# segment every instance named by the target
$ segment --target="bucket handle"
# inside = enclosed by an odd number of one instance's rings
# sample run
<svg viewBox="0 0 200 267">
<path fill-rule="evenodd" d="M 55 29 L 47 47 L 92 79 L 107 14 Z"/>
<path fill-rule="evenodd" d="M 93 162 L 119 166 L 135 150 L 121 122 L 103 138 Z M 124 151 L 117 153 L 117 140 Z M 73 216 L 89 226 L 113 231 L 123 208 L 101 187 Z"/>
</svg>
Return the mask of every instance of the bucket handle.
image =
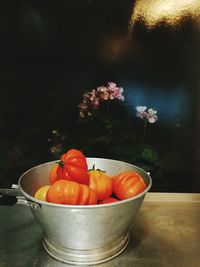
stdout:
<svg viewBox="0 0 200 267">
<path fill-rule="evenodd" d="M 20 204 L 25 205 L 29 207 L 36 208 L 40 207 L 40 205 L 36 203 L 26 200 L 26 199 L 22 194 L 18 185 L 14 184 L 10 187 L 12 188 L 0 188 L 0 205 L 12 206 L 16 204 Z"/>
<path fill-rule="evenodd" d="M 18 185 L 12 185 L 12 187 L 10 188 L 0 188 L 0 205 L 1 205 L 11 206 L 17 203 L 18 201 L 17 197 L 22 195 L 19 189 Z"/>
</svg>

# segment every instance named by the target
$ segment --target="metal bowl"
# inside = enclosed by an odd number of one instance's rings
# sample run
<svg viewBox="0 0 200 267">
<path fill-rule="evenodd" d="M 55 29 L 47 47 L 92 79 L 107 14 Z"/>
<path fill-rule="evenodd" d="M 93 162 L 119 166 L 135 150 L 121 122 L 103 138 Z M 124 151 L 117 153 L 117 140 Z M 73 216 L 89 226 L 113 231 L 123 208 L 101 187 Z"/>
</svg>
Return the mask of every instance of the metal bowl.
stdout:
<svg viewBox="0 0 200 267">
<path fill-rule="evenodd" d="M 55 204 L 37 200 L 33 196 L 38 188 L 49 183 L 48 177 L 51 169 L 55 162 L 49 162 L 35 167 L 29 170 L 22 175 L 19 180 L 19 187 L 34 216 L 42 228 L 44 233 L 43 244 L 47 252 L 54 258 L 67 263 L 81 265 L 91 265 L 101 263 L 107 261 L 120 254 L 127 246 L 129 239 L 129 229 L 135 220 L 136 214 L 142 203 L 147 192 L 150 188 L 152 183 L 151 177 L 145 171 L 138 167 L 131 164 L 115 160 L 99 158 L 87 158 L 88 168 L 92 168 L 95 163 L 96 168 L 106 171 L 108 175 L 114 175 L 123 171 L 132 170 L 138 172 L 142 177 L 147 185 L 147 187 L 143 192 L 132 198 L 114 203 L 88 206 L 65 205 Z"/>
</svg>

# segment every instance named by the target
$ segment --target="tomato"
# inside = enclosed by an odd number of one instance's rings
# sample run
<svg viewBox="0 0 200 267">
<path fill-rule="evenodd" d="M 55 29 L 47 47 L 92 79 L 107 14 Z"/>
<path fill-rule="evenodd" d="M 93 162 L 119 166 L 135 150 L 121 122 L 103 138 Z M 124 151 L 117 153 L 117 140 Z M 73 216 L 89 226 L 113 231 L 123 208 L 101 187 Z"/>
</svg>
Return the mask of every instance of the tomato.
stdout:
<svg viewBox="0 0 200 267">
<path fill-rule="evenodd" d="M 87 204 L 88 205 L 93 205 L 97 204 L 98 200 L 98 198 L 96 192 L 90 188 L 90 193 L 89 198 Z"/>
<path fill-rule="evenodd" d="M 72 180 L 73 181 L 72 177 L 70 176 L 67 170 L 62 162 L 61 161 L 58 165 L 57 170 L 57 180 L 62 179 L 68 180 Z"/>
<path fill-rule="evenodd" d="M 99 201 L 99 204 L 107 204 L 117 202 L 119 202 L 119 200 L 115 198 L 111 197 L 110 197 L 108 198 L 107 198 L 103 200 Z"/>
<path fill-rule="evenodd" d="M 35 198 L 39 200 L 46 201 L 47 190 L 48 191 L 50 187 L 50 185 L 46 185 L 42 187 L 37 190 L 34 196 Z"/>
<path fill-rule="evenodd" d="M 70 165 L 67 163 L 66 163 L 63 168 L 65 169 L 68 174 L 71 178 L 73 180 L 79 183 L 89 185 L 89 175 L 87 171 L 87 170 L 84 169 L 76 166 Z"/>
<path fill-rule="evenodd" d="M 88 186 L 84 184 L 80 184 L 80 189 L 81 189 L 79 193 L 79 197 L 78 204 L 81 205 L 86 205 L 84 204 L 88 203 L 89 198 L 90 194 L 90 190 Z"/>
<path fill-rule="evenodd" d="M 49 189 L 47 193 L 46 200 L 49 202 L 60 204 L 78 205 L 97 204 L 97 195 L 96 197 L 96 201 L 92 191 L 88 186 L 84 184 L 80 184 L 76 182 L 62 179 L 61 179 L 57 181 L 49 188 Z"/>
<path fill-rule="evenodd" d="M 113 191 L 113 185 L 111 177 L 109 176 L 104 172 L 100 170 L 95 170 L 93 166 L 93 169 L 89 171 L 90 182 L 89 187 L 93 189 L 97 194 L 98 200 L 102 200 L 107 198 L 110 197 Z"/>
<path fill-rule="evenodd" d="M 52 184 L 58 180 L 57 172 L 58 166 L 58 164 L 55 164 L 52 168 L 49 174 L 49 178 L 50 184 Z"/>
<path fill-rule="evenodd" d="M 58 168 L 57 172 L 57 176 L 60 178 L 68 180 L 72 180 L 77 182 L 83 184 L 89 185 L 89 176 L 87 171 L 88 169 L 86 158 L 81 151 L 75 149 L 71 149 L 61 156 L 61 161 Z"/>
<path fill-rule="evenodd" d="M 59 163 L 55 164 L 52 168 L 50 172 L 49 177 L 50 184 L 52 184 L 61 179 L 72 180 L 72 179 L 69 175 L 66 169 L 62 167 L 64 166 L 63 165 L 62 163 Z"/>
<path fill-rule="evenodd" d="M 66 152 L 66 153 L 61 156 L 61 161 L 65 163 L 70 163 L 71 161 L 71 164 L 87 169 L 86 157 L 84 155 L 80 150 L 72 149 L 71 149 Z"/>
<path fill-rule="evenodd" d="M 136 195 L 142 192 L 146 187 L 146 185 L 144 181 L 140 175 L 136 172 L 132 171 L 124 171 L 126 172 L 122 172 L 117 175 L 112 177 L 113 185 L 113 190 L 115 194 L 119 199 L 124 200 L 122 199 L 127 199 Z"/>
<path fill-rule="evenodd" d="M 76 182 L 68 181 L 63 179 L 59 179 L 61 180 L 56 181 L 48 190 L 46 198 L 48 202 L 51 202 L 59 204 L 77 204 L 77 201 L 80 190 L 80 188 L 79 184 L 75 183 Z"/>
</svg>

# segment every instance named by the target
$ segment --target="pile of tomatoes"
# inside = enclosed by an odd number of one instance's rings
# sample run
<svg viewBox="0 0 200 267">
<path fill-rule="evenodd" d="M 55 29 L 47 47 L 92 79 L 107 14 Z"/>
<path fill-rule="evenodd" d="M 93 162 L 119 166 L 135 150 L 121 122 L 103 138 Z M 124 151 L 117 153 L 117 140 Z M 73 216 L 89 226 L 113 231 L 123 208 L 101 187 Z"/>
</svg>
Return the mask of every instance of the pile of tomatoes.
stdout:
<svg viewBox="0 0 200 267">
<path fill-rule="evenodd" d="M 77 205 L 88 205 L 105 204 L 127 199 L 136 195 L 145 190 L 146 184 L 140 175 L 134 171 L 124 171 L 113 176 L 107 175 L 105 171 L 93 168 L 89 170 L 87 164 L 85 155 L 79 150 L 75 149 L 71 149 L 62 155 L 59 162 L 54 165 L 50 172 L 49 177 L 50 184 L 44 186 L 38 189 L 34 197 L 40 200 L 58 204 Z"/>
</svg>

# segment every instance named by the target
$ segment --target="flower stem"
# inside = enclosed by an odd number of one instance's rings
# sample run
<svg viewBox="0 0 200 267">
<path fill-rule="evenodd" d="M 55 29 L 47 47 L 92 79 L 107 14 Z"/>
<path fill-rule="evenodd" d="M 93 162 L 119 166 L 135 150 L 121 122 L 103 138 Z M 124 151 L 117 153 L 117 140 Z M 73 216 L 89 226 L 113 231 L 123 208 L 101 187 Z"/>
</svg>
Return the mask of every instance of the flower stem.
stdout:
<svg viewBox="0 0 200 267">
<path fill-rule="evenodd" d="M 142 153 L 144 146 L 146 132 L 147 126 L 147 119 L 145 119 L 144 122 L 143 132 L 142 136 L 141 143 L 140 153 Z"/>
</svg>

